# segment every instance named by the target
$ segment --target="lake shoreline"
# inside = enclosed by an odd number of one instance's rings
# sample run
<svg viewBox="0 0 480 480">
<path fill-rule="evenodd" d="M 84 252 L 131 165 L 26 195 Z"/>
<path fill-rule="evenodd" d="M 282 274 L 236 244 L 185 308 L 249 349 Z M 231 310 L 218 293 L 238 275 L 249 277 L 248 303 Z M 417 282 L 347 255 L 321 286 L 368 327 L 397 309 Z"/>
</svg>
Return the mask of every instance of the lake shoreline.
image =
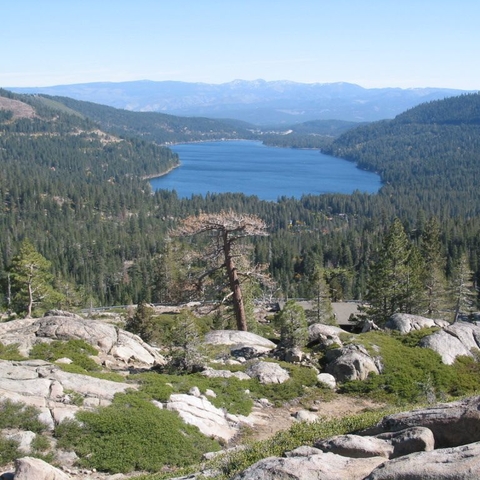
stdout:
<svg viewBox="0 0 480 480">
<path fill-rule="evenodd" d="M 229 139 L 220 141 L 201 141 L 178 144 L 171 149 L 181 158 L 181 169 L 176 169 L 178 165 L 159 175 L 151 175 L 151 186 L 153 190 L 165 190 L 176 191 L 180 198 L 189 198 L 194 195 L 233 193 L 241 193 L 247 196 L 255 196 L 262 200 L 275 201 L 282 197 L 300 198 L 305 195 L 340 194 L 350 194 L 357 191 L 373 194 L 378 193 L 383 184 L 378 174 L 360 169 L 354 162 L 324 154 L 317 149 L 302 149 L 268 146 L 257 140 L 247 140 Z"/>
</svg>

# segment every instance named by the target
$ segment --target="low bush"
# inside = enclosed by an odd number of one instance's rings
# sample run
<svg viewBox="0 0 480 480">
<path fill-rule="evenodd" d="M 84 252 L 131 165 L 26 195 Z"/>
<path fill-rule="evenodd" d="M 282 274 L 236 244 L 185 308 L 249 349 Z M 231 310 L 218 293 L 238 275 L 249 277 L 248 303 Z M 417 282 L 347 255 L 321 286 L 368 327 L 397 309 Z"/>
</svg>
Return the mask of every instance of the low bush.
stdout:
<svg viewBox="0 0 480 480">
<path fill-rule="evenodd" d="M 355 381 L 344 383 L 340 392 L 347 393 L 365 394 L 377 399 L 403 403 L 427 402 L 431 403 L 437 400 L 444 400 L 448 397 L 475 393 L 480 388 L 480 366 L 472 359 L 459 359 L 451 366 L 443 364 L 440 355 L 430 349 L 417 347 L 419 339 L 423 337 L 425 332 L 411 334 L 407 338 L 378 332 L 370 332 L 357 337 L 356 342 L 363 344 L 374 354 L 381 357 L 384 368 L 380 375 L 372 375 L 365 381 Z"/>
<path fill-rule="evenodd" d="M 47 426 L 38 419 L 39 411 L 37 408 L 20 403 L 13 402 L 9 400 L 0 402 L 0 430 L 8 428 L 34 431 L 36 433 L 42 432 Z"/>
<path fill-rule="evenodd" d="M 56 428 L 55 435 L 58 439 L 58 447 L 72 449 L 80 456 L 79 464 L 85 467 L 115 473 L 124 473 L 135 470 L 156 471 L 167 465 L 174 466 L 185 466 L 199 461 L 203 453 L 220 449 L 218 443 L 200 434 L 197 428 L 184 424 L 175 412 L 159 409 L 152 404 L 147 395 L 142 395 L 137 392 L 116 395 L 111 406 L 99 408 L 96 412 L 82 411 L 77 414 L 78 421 L 65 421 Z"/>
<path fill-rule="evenodd" d="M 13 461 L 21 456 L 21 454 L 18 448 L 19 447 L 18 442 L 0 436 L 0 465 L 4 465 Z"/>
<path fill-rule="evenodd" d="M 100 366 L 88 356 L 94 356 L 98 355 L 98 351 L 94 347 L 82 340 L 74 339 L 75 340 L 49 342 L 41 343 L 34 345 L 30 352 L 30 358 L 34 358 L 52 362 L 64 357 L 69 358 L 73 363 L 71 364 L 82 368 L 83 370 L 91 372 L 100 370 Z M 80 372 L 71 372 L 75 374 Z"/>
</svg>

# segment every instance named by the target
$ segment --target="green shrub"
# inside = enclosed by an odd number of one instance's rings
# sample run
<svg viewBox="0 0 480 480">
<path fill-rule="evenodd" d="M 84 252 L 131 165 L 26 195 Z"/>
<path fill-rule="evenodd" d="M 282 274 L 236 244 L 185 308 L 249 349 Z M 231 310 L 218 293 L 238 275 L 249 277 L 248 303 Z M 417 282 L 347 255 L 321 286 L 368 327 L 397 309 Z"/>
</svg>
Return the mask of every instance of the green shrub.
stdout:
<svg viewBox="0 0 480 480">
<path fill-rule="evenodd" d="M 197 428 L 184 424 L 174 412 L 159 409 L 152 404 L 146 395 L 142 395 L 136 392 L 117 394 L 111 406 L 99 408 L 96 412 L 82 411 L 77 414 L 79 423 L 73 421 L 60 423 L 54 434 L 59 440 L 58 445 L 64 448 L 73 448 L 80 458 L 79 463 L 86 467 L 115 473 L 136 470 L 157 471 L 166 465 L 177 466 L 185 466 L 199 461 L 204 452 L 220 449 L 218 443 L 201 435 Z"/>
<path fill-rule="evenodd" d="M 0 436 L 0 465 L 4 465 L 13 461 L 21 456 L 21 454 L 18 448 L 19 447 L 18 442 L 4 438 L 4 437 Z"/>
<path fill-rule="evenodd" d="M 0 359 L 4 360 L 13 361 L 20 361 L 25 360 L 25 356 L 24 358 L 20 353 L 18 349 L 18 344 L 4 345 L 0 342 Z"/>
<path fill-rule="evenodd" d="M 37 418 L 40 412 L 37 408 L 20 403 L 16 403 L 9 400 L 0 402 L 0 429 L 12 428 L 24 430 L 29 430 L 37 433 L 42 431 L 47 427 Z"/>
<path fill-rule="evenodd" d="M 86 371 L 91 372 L 100 370 L 99 365 L 88 356 L 94 356 L 98 355 L 98 351 L 94 347 L 82 340 L 75 339 L 66 341 L 56 341 L 48 343 L 41 343 L 34 345 L 30 352 L 30 358 L 34 358 L 52 362 L 64 357 L 71 359 L 73 363 L 71 364 L 81 368 Z M 67 366 L 62 365 L 62 369 L 69 371 Z M 81 373 L 77 371 L 70 373 Z"/>
<path fill-rule="evenodd" d="M 384 367 L 383 372 L 379 375 L 372 375 L 365 381 L 356 381 L 344 383 L 340 391 L 346 393 L 366 394 L 377 399 L 398 402 L 432 402 L 439 398 L 443 400 L 448 395 L 457 395 L 461 392 L 470 393 L 478 389 L 480 377 L 468 376 L 465 369 L 460 364 L 456 367 L 443 364 L 439 355 L 431 349 L 409 346 L 415 345 L 425 332 L 415 333 L 406 339 L 397 335 L 390 335 L 379 332 L 371 332 L 358 336 L 356 341 L 365 345 L 370 352 L 381 357 Z M 462 369 L 466 376 L 459 378 L 459 373 Z"/>
<path fill-rule="evenodd" d="M 142 392 L 150 398 L 163 402 L 167 401 L 172 393 L 187 393 L 194 386 L 198 387 L 203 394 L 208 389 L 212 390 L 217 394 L 217 398 L 209 398 L 210 402 L 218 408 L 225 408 L 229 413 L 247 415 L 251 412 L 253 402 L 249 395 L 244 392 L 249 388 L 250 382 L 240 380 L 234 377 L 228 378 L 208 378 L 199 374 L 187 375 L 176 375 L 158 374 L 150 372 L 133 376 L 132 378 L 140 383 Z"/>
<path fill-rule="evenodd" d="M 317 383 L 317 377 L 315 372 L 312 368 L 289 364 L 291 363 L 280 362 L 280 365 L 288 371 L 290 375 L 290 379 L 281 384 L 262 384 L 254 379 L 246 382 L 247 387 L 255 398 L 266 398 L 278 406 L 294 399 L 298 397 L 302 397 L 306 392 L 305 387 L 314 387 Z"/>
</svg>

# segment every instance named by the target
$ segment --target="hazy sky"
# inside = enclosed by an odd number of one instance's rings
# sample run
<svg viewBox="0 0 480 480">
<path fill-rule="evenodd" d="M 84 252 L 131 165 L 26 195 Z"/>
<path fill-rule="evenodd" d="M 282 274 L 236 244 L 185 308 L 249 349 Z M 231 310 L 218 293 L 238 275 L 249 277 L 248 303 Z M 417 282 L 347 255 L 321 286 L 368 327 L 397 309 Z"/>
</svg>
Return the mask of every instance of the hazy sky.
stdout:
<svg viewBox="0 0 480 480">
<path fill-rule="evenodd" d="M 480 90 L 480 0 L 2 0 L 0 38 L 2 49 L 0 60 L 0 87 L 44 86 L 102 81 L 173 80 L 192 82 L 223 83 L 238 79 L 288 80 L 309 83 L 351 82 L 366 87 L 443 87 Z"/>
</svg>

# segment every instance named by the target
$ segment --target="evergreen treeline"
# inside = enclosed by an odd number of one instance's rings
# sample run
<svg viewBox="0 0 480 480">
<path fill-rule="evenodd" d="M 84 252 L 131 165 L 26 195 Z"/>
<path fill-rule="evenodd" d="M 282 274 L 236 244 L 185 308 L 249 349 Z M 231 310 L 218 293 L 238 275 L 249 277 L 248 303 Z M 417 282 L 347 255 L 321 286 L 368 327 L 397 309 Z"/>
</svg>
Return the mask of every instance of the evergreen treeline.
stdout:
<svg viewBox="0 0 480 480">
<path fill-rule="evenodd" d="M 333 300 L 365 298 L 372 264 L 381 258 L 384 237 L 396 217 L 400 218 L 409 242 L 420 247 L 432 215 L 439 219 L 441 255 L 445 258 L 443 275 L 452 277 L 458 260 L 465 255 L 476 279 L 480 276 L 480 239 L 479 202 L 476 185 L 480 177 L 478 108 L 479 95 L 469 95 L 417 107 L 391 121 L 362 126 L 346 132 L 332 143 L 327 152 L 358 162 L 362 167 L 379 172 L 385 184 L 377 195 L 358 193 L 351 194 L 307 195 L 299 200 L 282 197 L 276 203 L 236 194 L 217 194 L 181 199 L 173 192 L 151 192 L 145 177 L 168 170 L 179 161 L 174 153 L 147 140 L 161 141 L 156 132 L 158 125 L 149 121 L 153 114 L 120 111 L 87 103 L 49 97 L 15 95 L 1 90 L 0 95 L 27 103 L 35 109 L 36 116 L 32 118 L 17 117 L 6 109 L 0 118 L 0 225 L 1 271 L 6 274 L 24 239 L 29 239 L 40 253 L 51 262 L 56 282 L 80 305 L 109 305 L 145 301 L 165 301 L 166 264 L 170 261 L 165 237 L 178 220 L 187 216 L 230 209 L 259 216 L 268 224 L 270 236 L 253 240 L 254 262 L 270 264 L 270 272 L 279 286 L 275 296 L 303 297 L 312 295 L 312 280 L 319 268 L 323 267 Z M 130 113 L 135 116 L 136 127 L 121 118 Z M 171 141 L 185 141 L 181 134 L 172 133 Z M 109 114 L 112 118 L 108 134 L 99 124 L 108 125 Z M 112 134 L 116 128 L 122 131 L 123 138 Z M 142 128 L 146 129 L 141 138 L 135 136 Z M 178 125 L 178 130 L 191 127 Z"/>
</svg>

